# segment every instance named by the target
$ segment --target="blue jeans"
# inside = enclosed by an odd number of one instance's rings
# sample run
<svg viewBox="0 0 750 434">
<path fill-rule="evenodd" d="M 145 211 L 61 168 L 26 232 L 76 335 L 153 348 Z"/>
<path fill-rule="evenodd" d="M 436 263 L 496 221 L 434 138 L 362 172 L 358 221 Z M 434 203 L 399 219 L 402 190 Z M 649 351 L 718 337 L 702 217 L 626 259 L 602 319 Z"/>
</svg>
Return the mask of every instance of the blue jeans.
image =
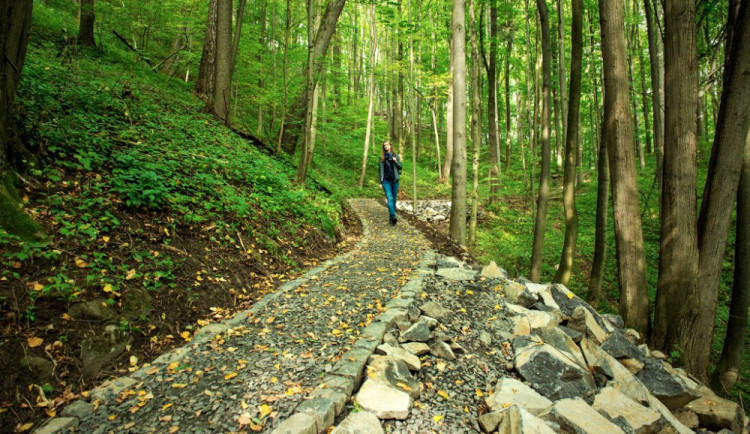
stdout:
<svg viewBox="0 0 750 434">
<path fill-rule="evenodd" d="M 384 188 L 387 200 L 387 204 L 391 220 L 396 217 L 396 203 L 398 191 L 399 181 L 390 181 L 384 180 L 382 183 L 383 188 Z"/>
</svg>

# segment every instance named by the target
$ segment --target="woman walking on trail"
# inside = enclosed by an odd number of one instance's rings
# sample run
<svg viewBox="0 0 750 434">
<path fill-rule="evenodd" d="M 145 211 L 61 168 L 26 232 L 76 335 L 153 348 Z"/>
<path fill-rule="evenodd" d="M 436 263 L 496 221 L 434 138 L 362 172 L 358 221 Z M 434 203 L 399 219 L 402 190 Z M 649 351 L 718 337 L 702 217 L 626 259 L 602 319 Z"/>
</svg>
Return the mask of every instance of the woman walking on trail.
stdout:
<svg viewBox="0 0 750 434">
<path fill-rule="evenodd" d="M 385 191 L 389 213 L 389 217 L 391 225 L 395 225 L 398 220 L 396 216 L 396 204 L 400 174 L 402 165 L 400 156 L 394 153 L 392 145 L 389 141 L 385 141 L 382 146 L 383 150 L 379 163 L 379 178 L 381 187 Z"/>
</svg>

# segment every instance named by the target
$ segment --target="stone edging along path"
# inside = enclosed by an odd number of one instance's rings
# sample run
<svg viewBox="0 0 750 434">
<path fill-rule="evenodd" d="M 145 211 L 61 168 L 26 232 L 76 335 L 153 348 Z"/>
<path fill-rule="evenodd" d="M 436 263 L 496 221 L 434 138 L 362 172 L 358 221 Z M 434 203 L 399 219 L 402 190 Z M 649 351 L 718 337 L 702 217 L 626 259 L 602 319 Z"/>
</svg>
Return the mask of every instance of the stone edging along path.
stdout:
<svg viewBox="0 0 750 434">
<path fill-rule="evenodd" d="M 79 432 L 224 432 L 323 433 L 335 426 L 331 433 L 434 432 L 593 433 L 689 433 L 698 428 L 702 432 L 746 432 L 746 418 L 740 406 L 719 397 L 682 370 L 671 367 L 662 354 L 640 344 L 637 332 L 624 328 L 620 317 L 600 314 L 562 285 L 534 284 L 522 278 L 512 279 L 494 263 L 477 270 L 455 259 L 434 254 L 409 225 L 388 226 L 383 208 L 371 200 L 351 201 L 362 217 L 366 235 L 354 250 L 290 283 L 233 319 L 200 329 L 189 346 L 168 353 L 131 375 L 92 391 L 87 399 L 70 404 L 40 433 L 63 432 L 79 426 Z"/>
</svg>

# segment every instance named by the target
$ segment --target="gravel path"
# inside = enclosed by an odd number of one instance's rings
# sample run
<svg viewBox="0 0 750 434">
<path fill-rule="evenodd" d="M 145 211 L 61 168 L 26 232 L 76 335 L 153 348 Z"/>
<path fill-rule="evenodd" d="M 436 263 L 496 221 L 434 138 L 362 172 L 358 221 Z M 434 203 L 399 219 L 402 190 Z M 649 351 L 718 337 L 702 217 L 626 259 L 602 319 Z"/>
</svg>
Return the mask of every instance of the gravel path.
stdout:
<svg viewBox="0 0 750 434">
<path fill-rule="evenodd" d="M 291 414 L 300 401 L 304 399 L 359 337 L 360 331 L 385 309 L 385 305 L 414 274 L 414 269 L 429 249 L 423 236 L 407 224 L 388 225 L 386 209 L 372 200 L 352 200 L 351 204 L 363 220 L 365 236 L 355 249 L 297 286 L 292 285 L 276 293 L 274 298 L 235 320 L 237 327 L 225 331 L 226 325 L 217 325 L 211 330 L 222 332 L 202 341 L 199 335 L 187 346 L 162 356 L 151 365 L 116 383 L 104 392 L 94 393 L 89 398 L 95 409 L 86 408 L 80 413 L 66 412 L 81 418 L 77 432 L 107 433 L 113 432 L 203 432 L 270 431 Z"/>
</svg>

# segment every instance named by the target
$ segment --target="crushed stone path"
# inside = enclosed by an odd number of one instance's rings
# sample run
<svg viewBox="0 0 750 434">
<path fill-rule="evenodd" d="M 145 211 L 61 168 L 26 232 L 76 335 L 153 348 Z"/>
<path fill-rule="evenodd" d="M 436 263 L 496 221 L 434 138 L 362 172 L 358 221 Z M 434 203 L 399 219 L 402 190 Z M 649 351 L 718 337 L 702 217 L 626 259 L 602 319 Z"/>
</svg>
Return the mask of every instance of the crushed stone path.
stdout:
<svg viewBox="0 0 750 434">
<path fill-rule="evenodd" d="M 231 326 L 216 324 L 196 336 L 190 344 L 166 354 L 127 377 L 92 392 L 87 401 L 72 403 L 61 415 L 77 418 L 79 423 L 68 425 L 77 432 L 100 433 L 118 432 L 268 432 L 293 414 L 295 407 L 315 388 L 341 357 L 360 337 L 360 332 L 385 310 L 385 306 L 415 274 L 415 268 L 430 249 L 428 241 L 417 231 L 404 222 L 392 227 L 388 222 L 386 209 L 374 200 L 359 199 L 349 201 L 364 223 L 365 235 L 356 247 L 298 285 L 287 285 L 257 307 L 236 317 Z"/>
</svg>

